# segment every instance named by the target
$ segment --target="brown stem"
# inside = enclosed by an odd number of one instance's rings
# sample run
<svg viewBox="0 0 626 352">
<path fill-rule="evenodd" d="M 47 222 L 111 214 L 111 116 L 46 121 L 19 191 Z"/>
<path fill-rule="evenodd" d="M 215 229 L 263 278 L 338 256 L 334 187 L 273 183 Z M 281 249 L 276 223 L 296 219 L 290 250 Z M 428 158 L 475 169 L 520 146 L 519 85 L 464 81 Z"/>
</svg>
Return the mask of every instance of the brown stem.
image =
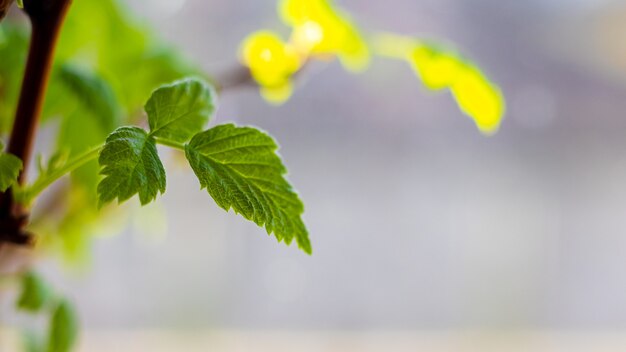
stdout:
<svg viewBox="0 0 626 352">
<path fill-rule="evenodd" d="M 24 0 L 24 9 L 31 22 L 32 32 L 28 57 L 14 123 L 7 151 L 15 155 L 23 161 L 24 167 L 18 178 L 20 185 L 25 181 L 32 150 L 49 78 L 54 55 L 54 51 L 61 28 L 72 0 Z M 9 191 L 0 195 L 0 242 L 26 243 L 30 242 L 30 236 L 23 231 L 28 213 L 22 207 L 15 203 L 13 194 Z"/>
<path fill-rule="evenodd" d="M 4 18 L 7 12 L 13 1 L 14 0 L 0 0 L 0 22 Z"/>
<path fill-rule="evenodd" d="M 244 66 L 237 65 L 229 70 L 221 73 L 215 77 L 214 83 L 217 90 L 221 92 L 227 90 L 231 90 L 240 87 L 246 87 L 244 86 L 252 87 L 256 86 L 255 82 L 248 68 Z"/>
<path fill-rule="evenodd" d="M 258 87 L 258 85 L 254 79 L 250 71 L 246 66 L 238 65 L 229 70 L 215 76 L 214 84 L 219 92 L 235 90 L 238 88 L 251 87 Z M 310 64 L 310 60 L 306 60 L 296 72 L 292 75 L 291 79 L 295 80 L 301 77 L 307 69 Z"/>
</svg>

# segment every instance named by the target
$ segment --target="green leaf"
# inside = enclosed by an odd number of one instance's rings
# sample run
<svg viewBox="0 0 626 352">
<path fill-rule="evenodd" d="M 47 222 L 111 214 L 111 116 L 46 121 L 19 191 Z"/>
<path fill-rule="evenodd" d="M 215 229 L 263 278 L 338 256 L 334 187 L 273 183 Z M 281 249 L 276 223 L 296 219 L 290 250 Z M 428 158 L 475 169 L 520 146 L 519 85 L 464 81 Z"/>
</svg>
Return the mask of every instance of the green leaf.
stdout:
<svg viewBox="0 0 626 352">
<path fill-rule="evenodd" d="M 279 241 L 284 241 L 288 244 L 295 238 L 300 248 L 310 254 L 312 250 L 307 231 L 301 217 L 304 210 L 303 204 L 284 176 L 286 169 L 276 152 L 278 146 L 272 138 L 263 132 L 251 127 L 238 127 L 232 124 L 218 126 L 196 135 L 186 147 L 186 155 L 202 187 L 206 189 L 219 206 L 228 211 L 230 208 L 260 226 L 265 226 L 268 234 L 273 233 Z"/>
<path fill-rule="evenodd" d="M 17 157 L 13 155 L 8 153 L 0 152 L 0 191 L 3 192 L 15 184 L 23 165 L 22 161 Z M 0 142 L 0 149 L 2 148 L 2 144 Z"/>
<path fill-rule="evenodd" d="M 100 0 L 96 1 L 74 1 L 64 26 L 64 30 L 58 45 L 56 57 L 57 62 L 71 62 L 89 66 L 106 78 L 113 88 L 118 99 L 128 114 L 129 118 L 133 119 L 138 110 L 142 108 L 150 91 L 159 86 L 187 76 L 202 73 L 196 66 L 187 61 L 181 50 L 167 44 L 156 36 L 156 32 L 147 26 L 145 21 L 139 20 L 125 1 L 113 0 Z"/>
<path fill-rule="evenodd" d="M 5 133 L 9 131 L 13 122 L 23 75 L 28 48 L 29 38 L 29 33 L 25 28 L 16 25 L 7 20 L 2 23 L 3 39 L 0 44 L 0 133 Z"/>
<path fill-rule="evenodd" d="M 208 122 L 214 110 L 214 93 L 208 84 L 194 79 L 186 79 L 160 88 L 153 92 L 145 107 L 147 113 L 151 131 L 150 135 L 181 143 L 187 142 L 192 136 L 201 131 Z"/>
<path fill-rule="evenodd" d="M 83 109 L 93 114 L 102 130 L 109 132 L 116 128 L 120 124 L 121 112 L 113 90 L 105 80 L 98 75 L 85 69 L 70 65 L 62 65 L 59 69 L 56 75 L 59 82 L 63 84 L 65 89 L 69 93 L 81 104 Z"/>
<path fill-rule="evenodd" d="M 45 351 L 45 346 L 38 335 L 32 331 L 27 330 L 23 332 L 21 337 L 22 343 L 22 347 L 24 352 L 41 352 Z"/>
<path fill-rule="evenodd" d="M 99 163 L 103 168 L 101 172 L 105 177 L 98 186 L 99 203 L 101 206 L 116 199 L 121 203 L 138 193 L 141 204 L 144 205 L 155 199 L 158 194 L 165 192 L 166 182 L 166 175 L 162 164 L 157 152 L 155 140 L 142 129 L 135 127 L 121 127 L 112 133 L 107 139 L 99 158 Z"/>
<path fill-rule="evenodd" d="M 16 305 L 22 310 L 33 312 L 38 312 L 48 303 L 51 298 L 51 290 L 38 275 L 32 272 L 23 275 L 21 280 L 22 290 Z"/>
<path fill-rule="evenodd" d="M 67 352 L 71 351 L 77 339 L 78 331 L 78 320 L 73 308 L 67 301 L 63 300 L 58 305 L 54 311 L 50 322 L 49 331 L 49 336 L 47 352 Z"/>
</svg>

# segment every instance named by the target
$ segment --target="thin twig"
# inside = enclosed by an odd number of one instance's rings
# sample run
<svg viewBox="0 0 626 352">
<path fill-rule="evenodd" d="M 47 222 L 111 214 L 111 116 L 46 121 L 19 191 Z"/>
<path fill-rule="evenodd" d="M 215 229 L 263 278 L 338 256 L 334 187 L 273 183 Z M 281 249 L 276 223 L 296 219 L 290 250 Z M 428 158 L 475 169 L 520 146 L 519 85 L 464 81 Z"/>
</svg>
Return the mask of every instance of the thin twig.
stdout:
<svg viewBox="0 0 626 352">
<path fill-rule="evenodd" d="M 21 159 L 24 167 L 18 178 L 20 184 L 24 183 L 31 157 L 34 140 L 46 92 L 58 36 L 68 10 L 71 4 L 71 0 L 25 0 L 24 9 L 30 20 L 32 28 L 32 32 L 28 57 L 14 123 L 9 142 L 7 151 Z M 16 203 L 12 191 L 0 194 L 0 242 L 9 242 L 22 244 L 31 242 L 31 236 L 23 231 L 28 216 L 26 210 Z"/>
</svg>

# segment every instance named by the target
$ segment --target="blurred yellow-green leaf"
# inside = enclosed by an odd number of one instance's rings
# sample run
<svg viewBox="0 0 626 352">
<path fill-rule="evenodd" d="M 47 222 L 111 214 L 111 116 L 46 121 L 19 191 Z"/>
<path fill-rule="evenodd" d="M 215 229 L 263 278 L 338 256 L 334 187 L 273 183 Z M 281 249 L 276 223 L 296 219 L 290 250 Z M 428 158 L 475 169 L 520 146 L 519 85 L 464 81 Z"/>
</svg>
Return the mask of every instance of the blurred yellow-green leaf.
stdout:
<svg viewBox="0 0 626 352">
<path fill-rule="evenodd" d="M 457 78 L 451 86 L 451 90 L 461 110 L 468 115 L 473 118 L 478 128 L 485 134 L 492 134 L 497 131 L 501 123 L 505 110 L 505 105 L 504 100 L 499 88 L 489 81 L 480 70 L 472 66 L 465 66 L 460 71 Z"/>
<path fill-rule="evenodd" d="M 240 52 L 241 59 L 244 65 L 248 67 L 252 76 L 261 88 L 262 95 L 269 101 L 276 103 L 281 103 L 288 99 L 292 91 L 290 82 L 292 75 L 300 69 L 302 63 L 300 57 L 293 46 L 282 41 L 278 35 L 269 31 L 259 31 L 250 35 L 243 41 Z"/>
<path fill-rule="evenodd" d="M 347 14 L 338 9 L 331 0 L 281 0 L 279 4 L 279 13 L 284 22 L 293 28 L 291 40 L 300 50 L 313 54 L 336 54 L 347 69 L 353 71 L 360 71 L 367 67 L 370 57 L 368 48 L 358 29 Z"/>
<path fill-rule="evenodd" d="M 385 57 L 407 61 L 411 66 L 426 88 L 433 90 L 449 89 L 462 112 L 471 117 L 480 131 L 487 135 L 495 133 L 501 124 L 505 111 L 505 102 L 499 87 L 488 79 L 484 73 L 474 64 L 449 47 L 437 43 L 389 33 L 376 35 L 375 46 L 377 54 Z"/>
<path fill-rule="evenodd" d="M 74 309 L 67 300 L 62 300 L 54 310 L 50 322 L 47 352 L 71 352 L 77 340 L 78 332 L 78 320 Z"/>
<path fill-rule="evenodd" d="M 49 302 L 52 297 L 52 294 L 50 289 L 36 273 L 32 272 L 28 272 L 22 276 L 21 282 L 22 290 L 17 302 L 18 308 L 29 312 L 38 312 Z"/>
</svg>

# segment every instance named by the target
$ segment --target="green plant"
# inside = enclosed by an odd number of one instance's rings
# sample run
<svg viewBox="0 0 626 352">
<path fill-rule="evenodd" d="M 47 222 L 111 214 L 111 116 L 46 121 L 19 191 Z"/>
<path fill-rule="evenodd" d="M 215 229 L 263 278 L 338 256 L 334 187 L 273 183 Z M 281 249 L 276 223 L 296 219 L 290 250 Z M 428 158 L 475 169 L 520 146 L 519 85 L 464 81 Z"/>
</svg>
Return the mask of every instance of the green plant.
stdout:
<svg viewBox="0 0 626 352">
<path fill-rule="evenodd" d="M 116 214 L 117 208 L 109 203 L 122 203 L 137 195 L 141 206 L 151 202 L 166 190 L 166 172 L 156 145 L 173 149 L 186 157 L 201 186 L 224 210 L 232 209 L 287 244 L 295 241 L 301 250 L 310 254 L 312 247 L 302 218 L 303 204 L 285 177 L 286 169 L 277 153 L 278 145 L 268 134 L 256 128 L 222 124 L 206 129 L 215 111 L 218 92 L 244 85 L 257 87 L 269 103 L 281 104 L 293 94 L 293 82 L 310 61 L 338 58 L 348 71 L 360 72 L 367 68 L 372 55 L 407 61 L 429 90 L 449 89 L 462 111 L 472 118 L 483 133 L 492 134 L 498 129 L 504 110 L 504 103 L 498 88 L 472 63 L 450 48 L 427 41 L 385 33 L 364 36 L 348 15 L 336 8 L 330 0 L 284 0 L 279 3 L 280 16 L 293 32 L 286 42 L 278 34 L 268 31 L 255 32 L 242 41 L 241 62 L 234 74 L 217 81 L 206 75 L 172 48 L 155 39 L 150 30 L 136 23 L 116 1 L 26 0 L 20 4 L 30 21 L 32 30 L 28 49 L 29 36 L 20 20 L 2 22 L 0 29 L 0 135 L 10 134 L 7 150 L 0 155 L 0 260 L 14 248 L 27 246 L 34 250 L 61 253 L 69 263 L 84 260 L 94 228 Z M 76 336 L 77 320 L 67 300 L 59 297 L 26 265 L 6 276 L 7 282 L 17 282 L 22 290 L 16 307 L 24 311 L 50 315 L 50 332 L 46 344 L 36 337 L 27 339 L 30 351 L 70 351 Z M 48 123 L 58 125 L 57 140 L 47 148 L 52 152 L 38 156 L 38 172 L 34 181 L 27 183 L 27 172 L 31 172 L 33 142 L 39 126 Z M 0 0 L 1 19 L 12 1 Z M 32 217 L 29 211 L 39 206 L 41 217 Z"/>
</svg>

